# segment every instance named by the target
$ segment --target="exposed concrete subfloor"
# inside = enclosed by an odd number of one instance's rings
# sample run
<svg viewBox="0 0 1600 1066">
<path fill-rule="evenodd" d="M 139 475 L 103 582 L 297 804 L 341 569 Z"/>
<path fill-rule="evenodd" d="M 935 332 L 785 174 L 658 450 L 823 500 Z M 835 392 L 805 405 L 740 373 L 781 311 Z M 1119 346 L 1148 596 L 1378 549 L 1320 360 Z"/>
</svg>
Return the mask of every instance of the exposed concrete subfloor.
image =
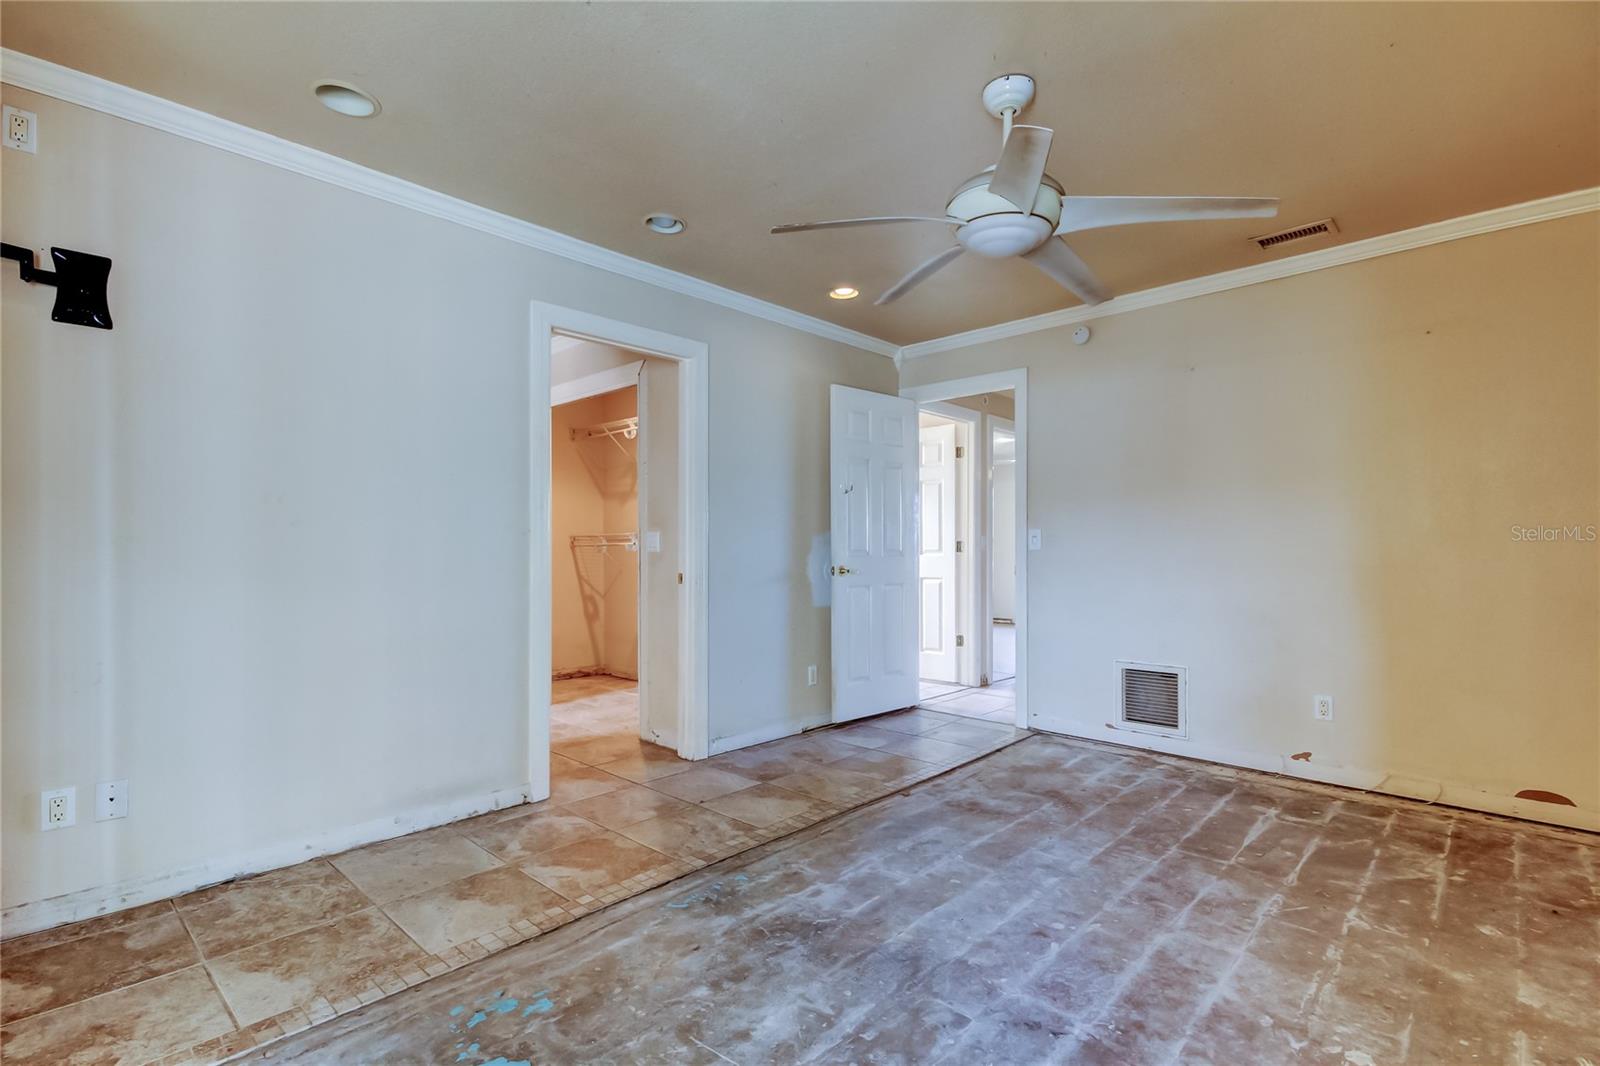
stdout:
<svg viewBox="0 0 1600 1066">
<path fill-rule="evenodd" d="M 1572 1063 L 1600 1061 L 1600 843 L 1594 836 L 1347 792 L 1038 735 L 934 780 L 727 861 L 257 1053 L 295 1063 L 1045 1063 Z"/>
<path fill-rule="evenodd" d="M 975 758 L 1022 735 L 1008 724 L 972 721 L 924 710 L 901 712 L 690 762 L 639 738 L 636 685 L 621 678 L 591 677 L 555 683 L 549 798 L 5 942 L 0 953 L 0 1056 L 7 1064 L 188 1063 L 223 1059 L 398 993 L 713 863 Z"/>
</svg>

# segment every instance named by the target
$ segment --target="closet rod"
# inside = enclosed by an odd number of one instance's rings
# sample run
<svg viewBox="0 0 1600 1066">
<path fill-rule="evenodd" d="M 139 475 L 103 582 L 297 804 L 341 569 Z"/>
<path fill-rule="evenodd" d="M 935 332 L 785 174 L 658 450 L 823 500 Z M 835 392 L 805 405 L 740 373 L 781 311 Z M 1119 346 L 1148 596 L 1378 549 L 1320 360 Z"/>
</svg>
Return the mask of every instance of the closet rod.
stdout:
<svg viewBox="0 0 1600 1066">
<path fill-rule="evenodd" d="M 625 418 L 583 427 L 575 427 L 570 431 L 572 439 L 579 439 L 622 436 L 626 439 L 633 439 L 638 434 L 638 419 L 635 415 Z"/>
<path fill-rule="evenodd" d="M 638 546 L 638 538 L 637 533 L 629 533 L 621 534 L 594 534 L 574 535 L 569 538 L 573 547 L 586 546 L 598 546 L 603 547 L 614 546 L 625 547 L 631 551 L 636 551 Z"/>
</svg>

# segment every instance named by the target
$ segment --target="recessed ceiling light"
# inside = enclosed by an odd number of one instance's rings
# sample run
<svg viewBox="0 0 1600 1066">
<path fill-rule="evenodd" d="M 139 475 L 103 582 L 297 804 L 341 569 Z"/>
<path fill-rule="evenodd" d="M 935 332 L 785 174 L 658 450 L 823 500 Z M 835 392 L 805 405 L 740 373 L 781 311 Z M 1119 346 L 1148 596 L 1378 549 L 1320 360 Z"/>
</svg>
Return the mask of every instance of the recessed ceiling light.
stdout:
<svg viewBox="0 0 1600 1066">
<path fill-rule="evenodd" d="M 681 233 L 685 227 L 684 222 L 675 216 L 665 213 L 654 213 L 644 218 L 644 223 L 648 229 L 658 234 L 669 235 Z"/>
<path fill-rule="evenodd" d="M 839 286 L 830 290 L 828 295 L 833 299 L 838 300 L 849 300 L 857 298 L 860 294 L 858 289 L 850 286 Z"/>
<path fill-rule="evenodd" d="M 375 116 L 381 109 L 379 102 L 369 94 L 347 83 L 336 81 L 322 81 L 313 85 L 313 91 L 318 100 L 326 107 L 342 115 L 361 118 Z"/>
</svg>

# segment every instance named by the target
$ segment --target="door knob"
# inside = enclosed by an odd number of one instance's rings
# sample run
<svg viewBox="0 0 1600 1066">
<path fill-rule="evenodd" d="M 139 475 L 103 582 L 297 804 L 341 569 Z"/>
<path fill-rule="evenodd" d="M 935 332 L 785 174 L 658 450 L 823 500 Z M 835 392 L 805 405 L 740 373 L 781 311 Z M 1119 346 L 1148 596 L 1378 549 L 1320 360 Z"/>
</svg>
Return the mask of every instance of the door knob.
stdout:
<svg viewBox="0 0 1600 1066">
<path fill-rule="evenodd" d="M 831 574 L 835 576 L 843 576 L 852 573 L 848 567 L 840 566 L 832 566 L 830 569 Z"/>
</svg>

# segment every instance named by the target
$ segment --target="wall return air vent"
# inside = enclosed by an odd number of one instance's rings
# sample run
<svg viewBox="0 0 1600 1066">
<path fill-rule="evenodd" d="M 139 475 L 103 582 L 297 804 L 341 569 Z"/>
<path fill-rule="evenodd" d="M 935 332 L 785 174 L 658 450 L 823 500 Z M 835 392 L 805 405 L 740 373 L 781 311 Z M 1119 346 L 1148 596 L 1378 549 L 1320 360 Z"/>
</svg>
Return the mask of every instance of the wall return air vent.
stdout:
<svg viewBox="0 0 1600 1066">
<path fill-rule="evenodd" d="M 1264 250 L 1288 243 L 1302 240 L 1321 235 L 1339 233 L 1336 222 L 1331 218 L 1326 218 L 1269 234 L 1252 237 L 1250 240 Z"/>
<path fill-rule="evenodd" d="M 1170 736 L 1187 737 L 1186 693 L 1186 668 L 1120 660 L 1116 664 L 1119 675 L 1120 703 L 1120 724 L 1127 729 Z"/>
</svg>

